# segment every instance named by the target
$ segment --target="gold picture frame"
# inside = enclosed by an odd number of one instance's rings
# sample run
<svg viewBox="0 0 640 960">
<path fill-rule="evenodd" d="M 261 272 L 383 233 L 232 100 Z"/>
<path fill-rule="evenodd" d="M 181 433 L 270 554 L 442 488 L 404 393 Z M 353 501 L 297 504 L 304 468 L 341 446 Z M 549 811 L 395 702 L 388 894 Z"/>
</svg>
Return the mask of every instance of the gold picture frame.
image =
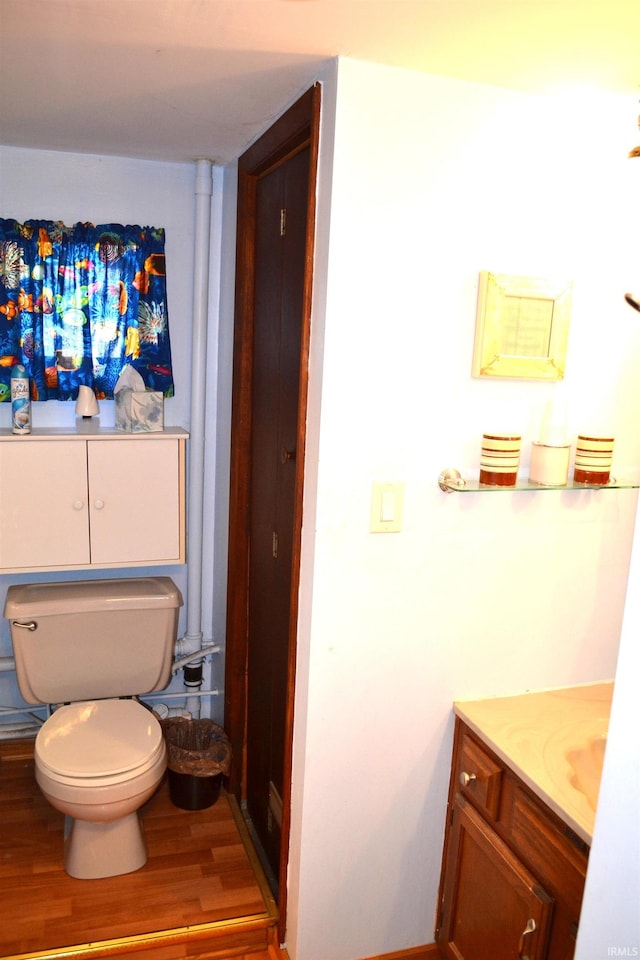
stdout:
<svg viewBox="0 0 640 960">
<path fill-rule="evenodd" d="M 478 377 L 537 379 L 552 381 L 564 379 L 571 307 L 572 282 L 515 276 L 480 271 L 472 375 Z"/>
</svg>

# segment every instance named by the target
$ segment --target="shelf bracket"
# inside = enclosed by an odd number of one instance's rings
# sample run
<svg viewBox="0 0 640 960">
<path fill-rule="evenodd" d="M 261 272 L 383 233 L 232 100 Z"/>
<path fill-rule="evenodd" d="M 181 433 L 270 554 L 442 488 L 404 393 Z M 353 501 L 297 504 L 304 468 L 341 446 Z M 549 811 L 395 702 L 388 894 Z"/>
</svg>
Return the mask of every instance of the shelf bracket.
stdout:
<svg viewBox="0 0 640 960">
<path fill-rule="evenodd" d="M 455 490 L 460 490 L 466 486 L 466 482 L 462 477 L 459 471 L 453 468 L 447 468 L 440 473 L 438 480 L 438 484 L 441 490 L 446 493 L 451 493 Z"/>
</svg>

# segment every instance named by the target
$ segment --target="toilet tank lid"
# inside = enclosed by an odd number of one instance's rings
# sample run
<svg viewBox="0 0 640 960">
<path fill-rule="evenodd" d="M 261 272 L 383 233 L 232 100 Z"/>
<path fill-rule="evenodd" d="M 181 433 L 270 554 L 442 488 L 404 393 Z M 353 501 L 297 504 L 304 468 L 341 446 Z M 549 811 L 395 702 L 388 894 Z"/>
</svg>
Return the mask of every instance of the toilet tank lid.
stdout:
<svg viewBox="0 0 640 960">
<path fill-rule="evenodd" d="M 10 586 L 7 592 L 4 614 L 7 619 L 20 619 L 33 616 L 37 617 L 75 613 L 108 612 L 149 609 L 174 608 L 182 606 L 183 600 L 179 590 L 170 577 L 112 579 L 14 585 Z"/>
</svg>

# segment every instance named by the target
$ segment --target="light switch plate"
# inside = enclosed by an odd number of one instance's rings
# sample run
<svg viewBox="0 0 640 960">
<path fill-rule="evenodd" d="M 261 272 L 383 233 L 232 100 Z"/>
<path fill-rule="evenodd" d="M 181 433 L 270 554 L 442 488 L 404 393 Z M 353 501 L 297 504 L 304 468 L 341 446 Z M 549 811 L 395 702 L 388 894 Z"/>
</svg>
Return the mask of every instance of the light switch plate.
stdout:
<svg viewBox="0 0 640 960">
<path fill-rule="evenodd" d="M 404 483 L 392 482 L 374 482 L 372 491 L 370 525 L 370 533 L 385 533 L 400 532 L 402 528 L 402 523 L 404 492 Z"/>
</svg>

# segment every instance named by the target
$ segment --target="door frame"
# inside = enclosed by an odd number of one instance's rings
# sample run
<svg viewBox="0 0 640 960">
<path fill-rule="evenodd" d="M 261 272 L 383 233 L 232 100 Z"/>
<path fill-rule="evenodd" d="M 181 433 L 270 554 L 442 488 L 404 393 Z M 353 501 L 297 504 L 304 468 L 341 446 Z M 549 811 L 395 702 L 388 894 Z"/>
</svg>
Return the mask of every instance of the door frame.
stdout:
<svg viewBox="0 0 640 960">
<path fill-rule="evenodd" d="M 292 754 L 302 507 L 314 245 L 321 92 L 320 84 L 316 84 L 304 94 L 238 159 L 238 181 L 235 302 L 231 436 L 228 570 L 225 669 L 225 729 L 230 740 L 234 757 L 229 784 L 230 791 L 242 802 L 245 798 L 246 770 L 246 732 L 248 649 L 250 481 L 251 473 L 251 419 L 255 268 L 255 225 L 257 185 L 259 178 L 306 147 L 310 150 L 299 389 L 290 609 L 288 636 L 287 695 L 284 753 L 284 778 L 280 860 L 278 881 L 279 933 L 282 942 L 285 933 L 287 868 L 289 844 Z"/>
</svg>

